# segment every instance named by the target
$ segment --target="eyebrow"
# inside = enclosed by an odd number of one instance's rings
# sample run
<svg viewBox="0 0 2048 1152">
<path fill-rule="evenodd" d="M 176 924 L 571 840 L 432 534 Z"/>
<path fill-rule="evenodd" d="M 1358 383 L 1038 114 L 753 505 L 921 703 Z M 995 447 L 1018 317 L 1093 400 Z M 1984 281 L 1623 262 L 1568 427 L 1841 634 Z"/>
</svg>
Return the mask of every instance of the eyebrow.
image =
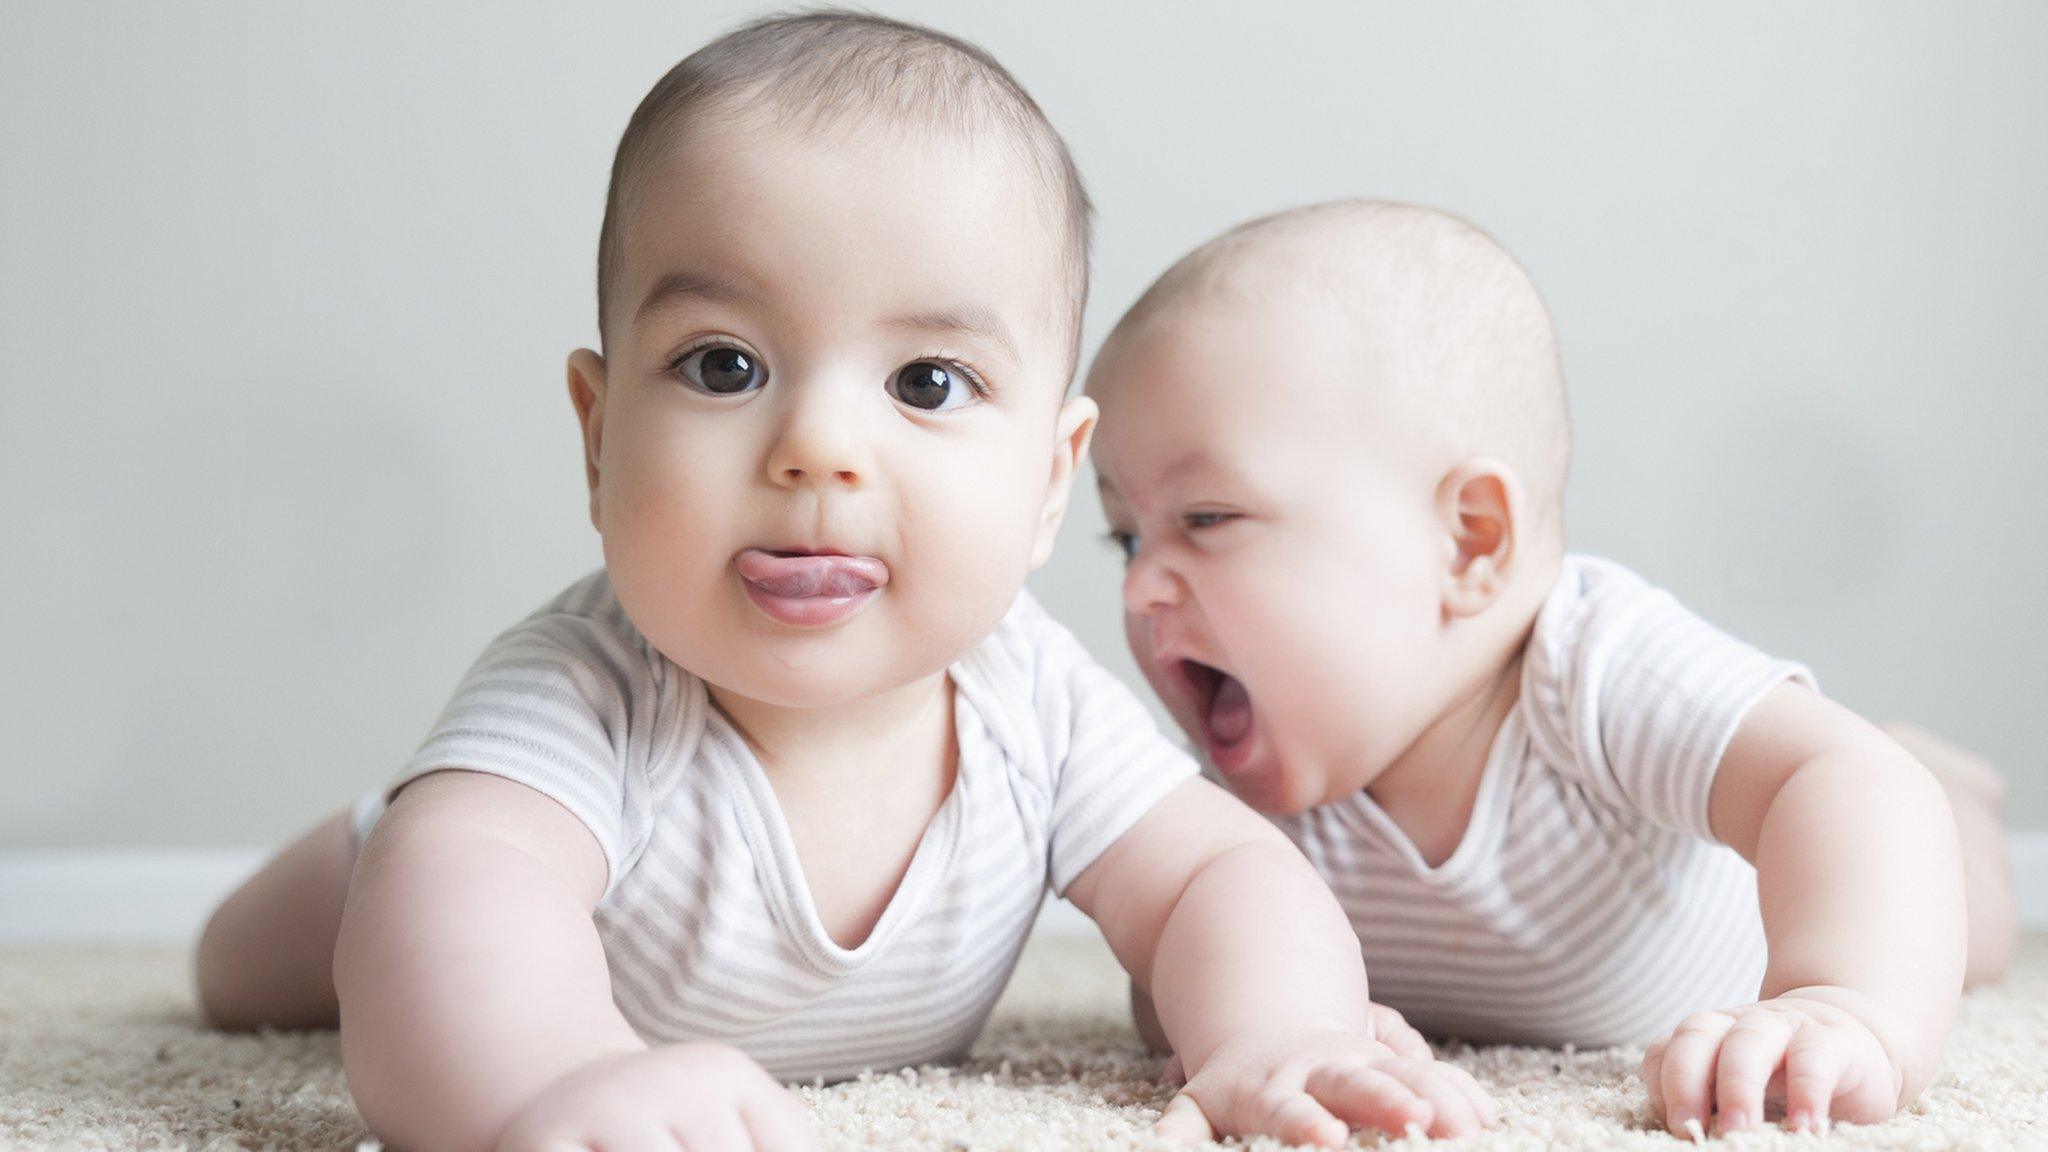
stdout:
<svg viewBox="0 0 2048 1152">
<path fill-rule="evenodd" d="M 1013 363 L 1021 362 L 1013 336 L 994 309 L 985 305 L 974 304 L 898 315 L 884 322 L 886 327 L 902 330 L 945 334 L 958 333 L 977 337 L 1004 353 Z M 672 272 L 663 277 L 644 297 L 635 314 L 633 324 L 638 327 L 651 312 L 682 299 L 692 298 L 759 305 L 761 295 L 731 280 L 714 275 L 694 272 Z"/>
<path fill-rule="evenodd" d="M 1161 473 L 1162 479 L 1169 483 L 1180 481 L 1192 476 L 1222 480 L 1235 479 L 1237 474 L 1205 451 L 1197 450 L 1181 457 Z"/>
<path fill-rule="evenodd" d="M 1014 363 L 1021 362 L 1014 339 L 996 311 L 988 306 L 976 305 L 903 314 L 884 321 L 885 327 L 931 333 L 960 333 L 976 337 L 1005 354 Z"/>
<path fill-rule="evenodd" d="M 690 272 L 672 272 L 663 277 L 644 298 L 636 311 L 633 322 L 636 327 L 653 311 L 682 299 L 695 298 L 726 302 L 757 304 L 761 301 L 757 293 L 733 281 L 713 275 Z"/>
<path fill-rule="evenodd" d="M 1222 481 L 1236 481 L 1241 479 L 1239 474 L 1204 451 L 1198 449 L 1179 458 L 1159 473 L 1161 484 L 1181 483 L 1191 476 Z M 1117 493 L 1116 485 L 1097 467 L 1097 486 L 1099 490 Z"/>
</svg>

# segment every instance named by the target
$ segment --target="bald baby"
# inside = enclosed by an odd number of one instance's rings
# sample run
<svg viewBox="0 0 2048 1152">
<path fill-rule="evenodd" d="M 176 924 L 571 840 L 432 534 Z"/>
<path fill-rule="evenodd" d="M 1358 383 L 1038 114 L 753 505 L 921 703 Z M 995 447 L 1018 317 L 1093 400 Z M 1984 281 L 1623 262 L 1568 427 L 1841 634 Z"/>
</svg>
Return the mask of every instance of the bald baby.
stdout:
<svg viewBox="0 0 2048 1152">
<path fill-rule="evenodd" d="M 1090 374 L 1090 392 L 1100 400 L 1119 381 L 1119 357 L 1189 314 L 1223 315 L 1253 300 L 1308 302 L 1343 331 L 1325 336 L 1352 355 L 1345 381 L 1370 402 L 1372 418 L 1444 464 L 1472 456 L 1490 456 L 1509 466 L 1527 503 L 1528 528 L 1561 537 L 1560 499 L 1568 467 L 1570 439 L 1557 341 L 1549 313 L 1525 269 L 1480 228 L 1448 212 L 1401 202 L 1344 200 L 1294 209 L 1244 223 L 1207 242 L 1175 263 L 1142 295 L 1111 333 Z M 1281 394 L 1288 383 L 1268 381 Z"/>
<path fill-rule="evenodd" d="M 1221 780 L 1288 834 L 1337 895 L 1358 934 L 1376 999 L 1429 1033 L 1537 1044 L 1647 1044 L 1642 1076 L 1652 1106 L 1673 1133 L 1758 1127 L 1769 1103 L 1793 1127 L 1884 1120 L 1932 1076 L 1962 980 L 1995 976 L 2010 954 L 2013 921 L 1992 796 L 1951 770 L 1940 781 L 1893 739 L 1816 691 L 1807 672 L 1724 633 L 1617 563 L 1563 551 L 1561 500 L 1570 446 L 1556 341 L 1545 307 L 1523 269 L 1481 230 L 1445 212 L 1397 203 L 1348 201 L 1289 211 L 1232 229 L 1174 264 L 1117 325 L 1089 373 L 1100 416 L 1093 452 L 1109 534 L 1125 555 L 1125 633 L 1140 669 Z"/>
</svg>

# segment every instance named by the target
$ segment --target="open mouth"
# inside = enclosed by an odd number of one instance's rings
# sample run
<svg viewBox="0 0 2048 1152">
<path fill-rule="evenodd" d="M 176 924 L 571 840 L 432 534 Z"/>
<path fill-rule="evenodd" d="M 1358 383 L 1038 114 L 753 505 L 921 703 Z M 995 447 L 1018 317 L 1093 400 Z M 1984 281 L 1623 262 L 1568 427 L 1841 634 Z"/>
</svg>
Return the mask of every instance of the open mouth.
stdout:
<svg viewBox="0 0 2048 1152">
<path fill-rule="evenodd" d="M 1174 666 L 1174 673 L 1199 721 L 1206 750 L 1218 770 L 1228 773 L 1242 767 L 1250 754 L 1256 722 L 1248 692 L 1240 681 L 1219 669 L 1196 661 L 1183 659 Z"/>
<path fill-rule="evenodd" d="M 891 579 L 887 565 L 876 557 L 777 549 L 746 548 L 735 556 L 734 566 L 751 601 L 773 620 L 795 627 L 818 627 L 836 623 L 849 617 Z"/>
</svg>

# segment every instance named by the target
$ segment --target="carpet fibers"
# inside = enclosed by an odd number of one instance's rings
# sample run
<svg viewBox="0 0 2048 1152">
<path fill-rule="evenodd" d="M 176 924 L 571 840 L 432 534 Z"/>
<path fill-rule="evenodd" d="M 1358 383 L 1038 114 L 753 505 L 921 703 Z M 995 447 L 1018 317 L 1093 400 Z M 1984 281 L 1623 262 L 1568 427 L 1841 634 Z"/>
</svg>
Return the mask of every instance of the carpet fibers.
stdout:
<svg viewBox="0 0 2048 1152">
<path fill-rule="evenodd" d="M 0 1149 L 206 1149 L 351 1150 L 370 1139 L 346 1094 L 334 1033 L 226 1035 L 203 1031 L 195 1017 L 185 953 L 135 950 L 0 949 Z M 1166 1096 L 1155 1084 L 1160 1062 L 1143 1056 L 1127 1021 L 1121 974 L 1097 941 L 1045 939 L 1033 943 L 994 1021 L 970 1060 L 961 1065 L 880 1075 L 802 1093 L 828 1147 L 928 1150 L 1170 1148 L 1146 1132 Z M 1966 997 L 1943 1074 L 1911 1110 L 1883 1126 L 1837 1126 L 1827 1137 L 1777 1132 L 1746 1134 L 1718 1142 L 1729 1148 L 2048 1149 L 2048 937 L 2034 937 L 2006 984 Z M 1500 1127 L 1478 1138 L 1437 1144 L 1359 1136 L 1361 1147 L 1676 1149 L 1684 1144 L 1651 1127 L 1634 1049 L 1567 1051 L 1491 1047 L 1448 1051 L 1494 1093 L 1504 1112 Z"/>
</svg>

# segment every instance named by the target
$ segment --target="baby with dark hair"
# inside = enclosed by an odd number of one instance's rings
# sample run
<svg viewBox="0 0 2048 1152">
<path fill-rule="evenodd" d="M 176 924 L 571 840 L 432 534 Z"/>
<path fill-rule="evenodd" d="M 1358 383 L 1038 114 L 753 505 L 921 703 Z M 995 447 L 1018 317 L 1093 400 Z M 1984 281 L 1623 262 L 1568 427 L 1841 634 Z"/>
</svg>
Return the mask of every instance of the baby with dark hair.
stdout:
<svg viewBox="0 0 2048 1152">
<path fill-rule="evenodd" d="M 1277 830 L 1198 776 L 1135 699 L 1021 589 L 1049 555 L 1096 418 L 1092 400 L 1068 397 L 1086 283 L 1088 205 L 1064 145 L 1028 96 L 988 55 L 948 37 L 876 17 L 822 13 L 758 22 L 711 43 L 664 77 L 632 118 L 615 165 L 600 254 L 601 350 L 577 349 L 566 366 L 605 563 L 491 642 L 398 778 L 290 846 L 214 914 L 197 955 L 203 1006 L 222 1027 L 339 1025 L 350 1088 L 373 1130 L 400 1146 L 453 1151 L 812 1148 L 803 1107 L 776 1080 L 831 1078 L 962 1055 L 982 1028 L 1049 888 L 1092 917 L 1157 1012 L 1190 1077 L 1160 1123 L 1182 1135 L 1259 1134 L 1335 1146 L 1353 1125 L 1457 1135 L 1492 1121 L 1492 1106 L 1473 1079 L 1399 1035 L 1377 1036 L 1357 944 L 1334 898 Z"/>
</svg>

